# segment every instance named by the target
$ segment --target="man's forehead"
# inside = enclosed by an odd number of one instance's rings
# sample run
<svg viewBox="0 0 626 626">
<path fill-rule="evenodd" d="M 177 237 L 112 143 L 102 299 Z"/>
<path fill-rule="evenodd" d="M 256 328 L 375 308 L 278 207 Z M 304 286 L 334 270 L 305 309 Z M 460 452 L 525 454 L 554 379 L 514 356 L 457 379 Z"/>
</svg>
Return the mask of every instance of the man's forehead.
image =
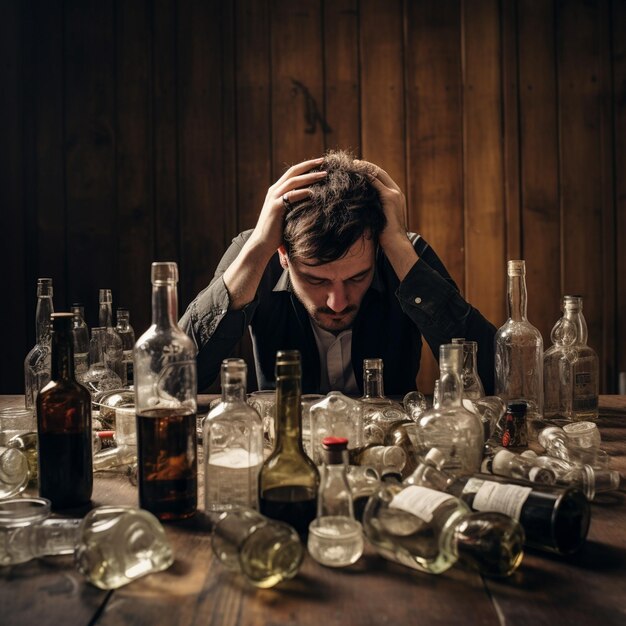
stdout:
<svg viewBox="0 0 626 626">
<path fill-rule="evenodd" d="M 348 277 L 370 269 L 374 263 L 374 256 L 375 248 L 372 239 L 363 237 L 355 242 L 342 257 L 333 261 L 325 263 L 319 263 L 316 259 L 296 260 L 291 260 L 291 265 L 301 272 L 309 275 L 318 276 L 324 276 L 339 273 L 344 274 Z"/>
</svg>

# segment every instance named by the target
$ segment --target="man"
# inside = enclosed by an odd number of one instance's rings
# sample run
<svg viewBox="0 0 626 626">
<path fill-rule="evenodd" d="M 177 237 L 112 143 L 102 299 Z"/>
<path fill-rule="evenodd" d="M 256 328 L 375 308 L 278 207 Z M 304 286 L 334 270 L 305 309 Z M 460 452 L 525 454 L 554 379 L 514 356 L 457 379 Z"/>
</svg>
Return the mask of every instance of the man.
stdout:
<svg viewBox="0 0 626 626">
<path fill-rule="evenodd" d="M 277 349 L 299 349 L 302 355 L 304 393 L 338 391 L 357 396 L 363 392 L 362 364 L 363 358 L 383 358 L 386 394 L 403 394 L 415 388 L 423 336 L 438 359 L 439 346 L 457 336 L 479 342 L 478 367 L 487 394 L 493 391 L 493 344 L 495 327 L 463 299 L 441 261 L 422 237 L 405 231 L 405 196 L 386 171 L 368 162 L 355 160 L 346 152 L 330 152 L 326 156 L 292 166 L 269 190 L 255 228 L 236 237 L 220 262 L 210 285 L 190 304 L 180 324 L 198 345 L 198 374 L 200 390 L 216 379 L 221 364 L 249 326 L 252 337 L 259 389 L 274 387 L 274 362 Z"/>
</svg>

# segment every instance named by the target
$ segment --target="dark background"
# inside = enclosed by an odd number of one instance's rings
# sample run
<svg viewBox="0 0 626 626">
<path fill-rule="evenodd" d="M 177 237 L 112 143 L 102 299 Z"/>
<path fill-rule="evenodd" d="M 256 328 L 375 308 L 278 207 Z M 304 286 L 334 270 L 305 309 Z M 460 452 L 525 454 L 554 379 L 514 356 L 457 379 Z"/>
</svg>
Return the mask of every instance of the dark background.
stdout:
<svg viewBox="0 0 626 626">
<path fill-rule="evenodd" d="M 150 321 L 150 262 L 171 259 L 180 263 L 180 311 L 208 281 L 224 249 L 237 231 L 253 226 L 268 187 L 289 165 L 334 147 L 350 148 L 387 169 L 408 194 L 410 228 L 421 232 L 437 250 L 468 299 L 498 326 L 506 317 L 506 259 L 526 258 L 530 319 L 542 332 L 546 348 L 563 293 L 583 294 L 591 344 L 600 354 L 603 392 L 616 391 L 618 372 L 626 370 L 626 4 L 625 0 L 242 0 L 217 2 L 193 0 L 0 0 L 0 209 L 3 353 L 0 362 L 0 393 L 23 391 L 22 359 L 33 344 L 36 278 L 53 277 L 57 312 L 77 300 L 84 301 L 89 325 L 97 323 L 98 288 L 112 287 L 115 306 L 127 305 L 138 336 Z M 429 357 L 420 376 L 420 388 L 430 392 L 437 368 Z"/>
</svg>

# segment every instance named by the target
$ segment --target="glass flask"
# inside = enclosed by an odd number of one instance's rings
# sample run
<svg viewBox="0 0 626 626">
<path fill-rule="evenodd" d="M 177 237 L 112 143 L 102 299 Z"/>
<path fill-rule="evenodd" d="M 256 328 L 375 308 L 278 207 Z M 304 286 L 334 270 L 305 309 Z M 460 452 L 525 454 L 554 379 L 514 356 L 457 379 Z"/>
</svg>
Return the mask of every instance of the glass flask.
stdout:
<svg viewBox="0 0 626 626">
<path fill-rule="evenodd" d="M 311 446 L 312 458 L 316 465 L 321 465 L 324 457 L 322 442 L 327 437 L 339 437 L 346 438 L 350 449 L 360 448 L 363 444 L 363 423 L 362 410 L 363 404 L 357 400 L 353 400 L 338 391 L 332 391 L 324 398 L 313 405 L 310 410 L 311 434 Z"/>
<path fill-rule="evenodd" d="M 293 578 L 298 572 L 304 557 L 304 548 L 296 531 L 288 524 L 269 519 L 253 509 L 239 508 L 222 512 L 214 525 L 212 537 L 212 548 L 214 553 L 227 569 L 243 574 L 250 583 L 261 588 L 270 588 L 282 581 Z"/>
<path fill-rule="evenodd" d="M 261 513 L 273 519 L 283 521 L 293 526 L 302 538 L 306 539 L 309 524 L 315 518 L 319 477 L 318 469 L 303 451 L 301 433 L 301 360 L 299 351 L 291 350 L 277 352 L 276 365 L 276 444 L 273 451 L 263 464 L 259 477 L 260 505 Z"/>
<path fill-rule="evenodd" d="M 0 446 L 0 500 L 12 497 L 24 491 L 28 484 L 30 475 L 28 460 L 25 454 L 17 448 Z"/>
<path fill-rule="evenodd" d="M 360 522 L 362 517 L 365 506 L 370 496 L 377 492 L 380 487 L 381 482 L 379 473 L 374 468 L 367 466 L 363 466 L 347 465 L 347 476 L 353 500 L 353 506 L 355 519 Z"/>
<path fill-rule="evenodd" d="M 461 378 L 463 385 L 463 397 L 471 400 L 477 400 L 485 396 L 484 388 L 478 373 L 477 364 L 477 356 L 478 346 L 477 342 L 458 339 L 452 339 L 452 344 L 462 345 L 463 351 L 463 362 Z"/>
<path fill-rule="evenodd" d="M 536 439 L 536 431 L 542 426 L 543 402 L 543 341 L 540 333 L 527 319 L 527 296 L 525 278 L 525 262 L 521 260 L 510 260 L 507 265 L 508 283 L 508 303 L 509 317 L 503 326 L 498 329 L 495 339 L 495 395 L 499 396 L 507 402 L 526 402 L 529 433 L 530 439 Z"/>
<path fill-rule="evenodd" d="M 419 391 L 411 391 L 406 394 L 403 399 L 403 406 L 406 413 L 413 421 L 417 421 L 422 414 L 430 408 L 428 402 L 423 394 Z"/>
<path fill-rule="evenodd" d="M 51 278 L 39 278 L 37 284 L 36 331 L 36 343 L 27 355 L 24 362 L 25 388 L 25 408 L 34 408 L 36 395 L 50 379 L 51 366 L 50 353 L 50 342 L 51 316 L 54 310 L 53 305 L 53 287 Z"/>
<path fill-rule="evenodd" d="M 186 518 L 195 514 L 197 506 L 197 441 L 196 422 L 197 404 L 196 345 L 178 326 L 177 297 L 178 267 L 175 262 L 154 262 L 151 268 L 152 294 L 152 325 L 138 340 L 133 351 L 135 402 L 137 424 L 139 500 L 140 506 L 163 520 L 174 520 Z"/>
<path fill-rule="evenodd" d="M 52 369 L 50 382 L 41 390 L 36 399 L 37 415 L 39 495 L 51 501 L 53 509 L 71 508 L 86 504 L 91 500 L 93 482 L 92 449 L 91 397 L 87 389 L 77 382 L 74 373 L 74 366 L 72 332 L 73 313 L 58 313 L 52 315 L 53 325 L 51 344 Z"/>
<path fill-rule="evenodd" d="M 204 475 L 205 485 L 205 508 L 206 512 L 227 510 L 239 506 L 258 509 L 258 476 L 263 460 L 263 430 L 261 416 L 246 402 L 247 366 L 243 359 L 231 358 L 223 361 L 221 367 L 221 383 L 222 393 L 221 402 L 210 411 L 203 424 Z"/>
<path fill-rule="evenodd" d="M 118 308 L 116 312 L 116 325 L 115 330 L 122 341 L 123 354 L 122 359 L 123 368 L 126 376 L 125 380 L 127 385 L 133 385 L 133 349 L 135 342 L 135 333 L 133 328 L 130 324 L 129 318 L 130 316 L 128 309 Z"/>
<path fill-rule="evenodd" d="M 477 569 L 484 575 L 498 577 L 509 576 L 516 570 L 523 558 L 524 533 L 519 523 L 505 515 L 491 512 L 472 513 L 467 505 L 456 497 L 425 487 L 413 485 L 404 486 L 388 480 L 377 494 L 373 495 L 366 506 L 363 518 L 363 525 L 366 536 L 381 556 L 417 570 L 433 574 L 443 573 L 458 561 Z"/>
<path fill-rule="evenodd" d="M 105 354 L 106 338 L 106 328 L 94 327 L 92 330 L 92 336 L 90 341 L 89 356 L 89 369 L 82 375 L 78 377 L 79 382 L 86 386 L 90 393 L 94 396 L 102 392 L 120 389 L 123 385 L 122 379 L 111 369 L 107 365 Z"/>
<path fill-rule="evenodd" d="M 310 556 L 320 564 L 331 567 L 344 567 L 355 563 L 362 556 L 364 545 L 361 524 L 355 519 L 352 494 L 346 471 L 346 463 L 348 440 L 340 437 L 327 437 L 322 440 L 323 458 L 322 472 L 317 504 L 317 518 L 310 524 L 307 545 Z"/>
<path fill-rule="evenodd" d="M 99 326 L 105 329 L 104 357 L 106 366 L 117 374 L 122 381 L 123 385 L 126 385 L 126 370 L 123 361 L 124 357 L 123 352 L 123 343 L 121 338 L 113 326 L 112 301 L 112 293 L 110 289 L 99 289 Z"/>
<path fill-rule="evenodd" d="M 78 380 L 88 371 L 89 365 L 89 356 L 90 344 L 89 331 L 86 323 L 84 319 L 84 306 L 79 303 L 72 304 L 71 311 L 74 315 L 73 319 L 72 332 L 74 355 L 75 374 Z"/>
<path fill-rule="evenodd" d="M 437 448 L 444 456 L 446 460 L 444 466 L 447 472 L 456 475 L 467 475 L 479 470 L 482 457 L 484 440 L 484 430 L 480 417 L 464 408 L 462 401 L 462 386 L 460 376 L 462 360 L 462 347 L 454 344 L 440 345 L 440 407 L 425 412 L 419 420 L 415 431 L 417 454 L 423 456 L 432 448 Z"/>
</svg>

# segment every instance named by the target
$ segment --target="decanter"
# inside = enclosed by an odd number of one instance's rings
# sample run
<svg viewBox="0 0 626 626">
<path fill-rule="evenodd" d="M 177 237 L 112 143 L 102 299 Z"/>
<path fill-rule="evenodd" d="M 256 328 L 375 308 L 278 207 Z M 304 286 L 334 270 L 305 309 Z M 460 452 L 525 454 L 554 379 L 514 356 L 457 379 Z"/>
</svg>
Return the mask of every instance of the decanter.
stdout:
<svg viewBox="0 0 626 626">
<path fill-rule="evenodd" d="M 54 311 L 53 304 L 53 287 L 51 278 L 39 278 L 37 285 L 36 330 L 36 343 L 27 355 L 24 362 L 25 386 L 25 408 L 34 408 L 36 395 L 50 379 L 51 363 L 50 345 L 51 339 L 51 315 Z"/>
<path fill-rule="evenodd" d="M 509 318 L 497 331 L 495 339 L 495 393 L 507 402 L 526 402 L 529 433 L 530 439 L 536 439 L 536 432 L 541 424 L 543 409 L 543 341 L 540 332 L 527 319 L 527 296 L 525 278 L 525 262 L 521 260 L 510 260 L 507 265 L 508 283 L 508 300 Z"/>
</svg>

